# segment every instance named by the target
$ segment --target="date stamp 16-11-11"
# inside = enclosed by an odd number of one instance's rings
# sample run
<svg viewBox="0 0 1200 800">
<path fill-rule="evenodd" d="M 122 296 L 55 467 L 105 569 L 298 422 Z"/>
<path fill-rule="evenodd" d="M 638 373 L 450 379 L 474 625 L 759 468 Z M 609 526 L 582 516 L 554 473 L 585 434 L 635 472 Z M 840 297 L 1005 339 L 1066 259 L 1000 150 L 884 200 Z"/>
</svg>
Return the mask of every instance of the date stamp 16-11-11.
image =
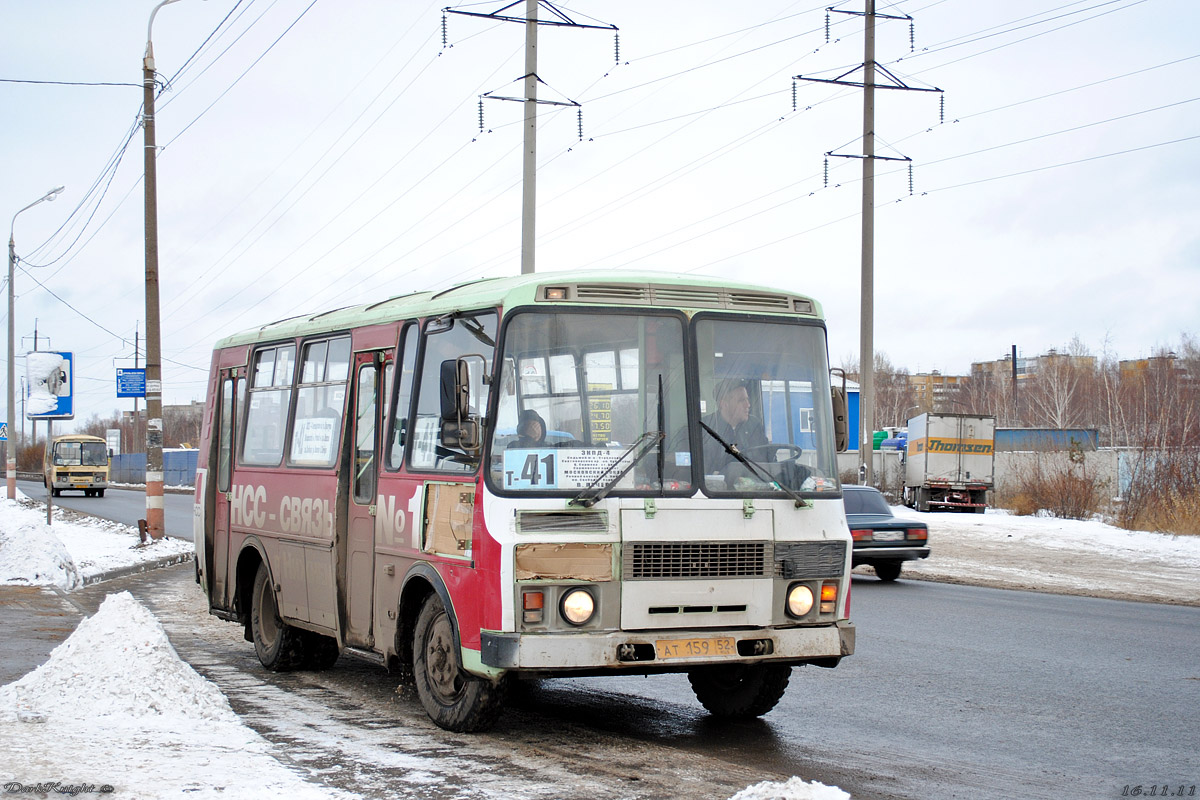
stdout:
<svg viewBox="0 0 1200 800">
<path fill-rule="evenodd" d="M 1121 793 L 1120 797 L 1157 797 L 1164 798 L 1168 797 L 1185 798 L 1197 797 L 1197 784 L 1165 784 L 1135 785 L 1125 785 Z"/>
</svg>

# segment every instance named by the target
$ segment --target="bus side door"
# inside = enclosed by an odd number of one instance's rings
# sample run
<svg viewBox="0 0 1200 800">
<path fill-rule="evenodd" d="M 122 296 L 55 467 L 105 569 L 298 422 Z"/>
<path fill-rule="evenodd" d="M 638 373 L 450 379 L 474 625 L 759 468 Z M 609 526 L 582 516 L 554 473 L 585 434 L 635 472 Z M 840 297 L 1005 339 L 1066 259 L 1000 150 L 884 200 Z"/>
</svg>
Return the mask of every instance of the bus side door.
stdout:
<svg viewBox="0 0 1200 800">
<path fill-rule="evenodd" d="M 348 504 L 348 523 L 346 543 L 344 592 L 347 616 L 345 634 L 347 644 L 365 647 L 374 646 L 374 635 L 372 613 L 374 588 L 376 495 L 380 461 L 382 420 L 386 418 L 383 399 L 387 391 L 386 375 L 392 354 L 386 350 L 355 353 L 354 370 L 354 417 L 351 448 L 350 500 Z"/>
<path fill-rule="evenodd" d="M 209 473 L 216 481 L 215 501 L 212 528 L 213 543 L 211 573 L 212 586 L 210 600 L 213 607 L 230 608 L 233 600 L 226 595 L 234 582 L 229 575 L 230 517 L 230 498 L 233 468 L 237 400 L 239 379 L 236 370 L 222 370 L 220 379 L 217 430 L 216 468 Z"/>
</svg>

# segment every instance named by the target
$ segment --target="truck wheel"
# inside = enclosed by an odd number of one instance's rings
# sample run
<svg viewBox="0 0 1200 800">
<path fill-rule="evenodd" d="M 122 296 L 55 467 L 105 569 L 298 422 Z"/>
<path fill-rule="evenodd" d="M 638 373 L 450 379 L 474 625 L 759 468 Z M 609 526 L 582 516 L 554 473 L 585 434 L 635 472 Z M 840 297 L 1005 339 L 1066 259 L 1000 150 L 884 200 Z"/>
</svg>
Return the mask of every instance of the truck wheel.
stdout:
<svg viewBox="0 0 1200 800">
<path fill-rule="evenodd" d="M 898 561 L 888 561 L 886 562 L 878 562 L 873 565 L 876 573 L 880 580 L 884 582 L 893 582 L 900 576 L 902 569 L 902 562 Z"/>
<path fill-rule="evenodd" d="M 698 700 L 714 716 L 729 719 L 747 719 L 761 716 L 771 710 L 783 696 L 789 682 L 791 666 L 770 664 L 728 664 L 695 668 L 688 672 L 689 681 Z"/>
<path fill-rule="evenodd" d="M 251 623 L 252 636 L 257 656 L 264 667 L 277 672 L 294 670 L 303 664 L 303 641 L 300 632 L 280 619 L 273 587 L 265 564 L 260 564 L 255 579 L 252 596 Z"/>
<path fill-rule="evenodd" d="M 916 491 L 916 509 L 920 512 L 928 512 L 929 510 L 930 491 L 926 489 L 918 488 Z"/>
<path fill-rule="evenodd" d="M 475 732 L 488 729 L 496 722 L 503 707 L 506 681 L 492 682 L 468 674 L 463 669 L 450 618 L 437 594 L 431 592 L 421 607 L 414 630 L 413 665 L 415 688 L 422 705 L 432 720 L 441 728 L 456 732 Z"/>
<path fill-rule="evenodd" d="M 100 489 L 96 491 L 96 496 L 103 498 L 105 493 L 105 489 Z"/>
</svg>

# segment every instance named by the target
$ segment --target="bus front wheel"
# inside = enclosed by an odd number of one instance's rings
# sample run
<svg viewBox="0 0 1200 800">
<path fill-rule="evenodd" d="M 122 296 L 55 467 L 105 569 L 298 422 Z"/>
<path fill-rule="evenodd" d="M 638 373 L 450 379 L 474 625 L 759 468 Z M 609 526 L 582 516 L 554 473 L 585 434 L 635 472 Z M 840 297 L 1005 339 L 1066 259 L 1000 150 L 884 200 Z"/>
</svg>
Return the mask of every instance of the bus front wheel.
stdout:
<svg viewBox="0 0 1200 800">
<path fill-rule="evenodd" d="M 791 666 L 771 664 L 727 664 L 697 668 L 688 672 L 689 681 L 698 700 L 714 716 L 733 719 L 746 719 L 761 716 L 771 710 L 783 696 L 789 681 Z"/>
<path fill-rule="evenodd" d="M 251 622 L 252 635 L 256 653 L 263 666 L 272 671 L 291 671 L 303 664 L 303 642 L 299 632 L 280 619 L 274 592 L 266 565 L 260 564 L 255 578 L 252 595 Z"/>
<path fill-rule="evenodd" d="M 416 691 L 422 705 L 432 720 L 441 728 L 456 732 L 474 732 L 488 729 L 495 723 L 502 708 L 505 683 L 488 681 L 468 674 L 463 669 L 450 617 L 438 595 L 430 594 L 423 602 L 414 629 L 413 668 Z"/>
</svg>

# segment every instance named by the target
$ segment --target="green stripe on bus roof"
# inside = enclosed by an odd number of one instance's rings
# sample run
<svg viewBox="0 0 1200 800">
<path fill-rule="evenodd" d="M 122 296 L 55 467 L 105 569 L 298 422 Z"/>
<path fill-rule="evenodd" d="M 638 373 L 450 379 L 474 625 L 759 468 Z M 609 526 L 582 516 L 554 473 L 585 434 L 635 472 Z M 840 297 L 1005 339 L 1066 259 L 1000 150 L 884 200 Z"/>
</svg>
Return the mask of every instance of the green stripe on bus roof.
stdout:
<svg viewBox="0 0 1200 800">
<path fill-rule="evenodd" d="M 809 296 L 791 290 L 667 272 L 639 271 L 589 271 L 551 272 L 480 279 L 433 291 L 420 291 L 347 307 L 324 310 L 283 319 L 233 334 L 217 342 L 216 349 L 305 336 L 452 312 L 501 306 L 507 308 L 533 304 L 539 287 L 556 285 L 597 284 L 643 286 L 693 286 L 792 296 L 810 301 L 813 306 L 812 318 L 823 319 L 822 306 Z M 644 308 L 674 307 L 689 311 L 715 311 L 709 307 L 657 306 L 630 306 Z M 578 307 L 622 304 L 618 302 L 604 304 L 571 301 L 560 304 Z"/>
</svg>

